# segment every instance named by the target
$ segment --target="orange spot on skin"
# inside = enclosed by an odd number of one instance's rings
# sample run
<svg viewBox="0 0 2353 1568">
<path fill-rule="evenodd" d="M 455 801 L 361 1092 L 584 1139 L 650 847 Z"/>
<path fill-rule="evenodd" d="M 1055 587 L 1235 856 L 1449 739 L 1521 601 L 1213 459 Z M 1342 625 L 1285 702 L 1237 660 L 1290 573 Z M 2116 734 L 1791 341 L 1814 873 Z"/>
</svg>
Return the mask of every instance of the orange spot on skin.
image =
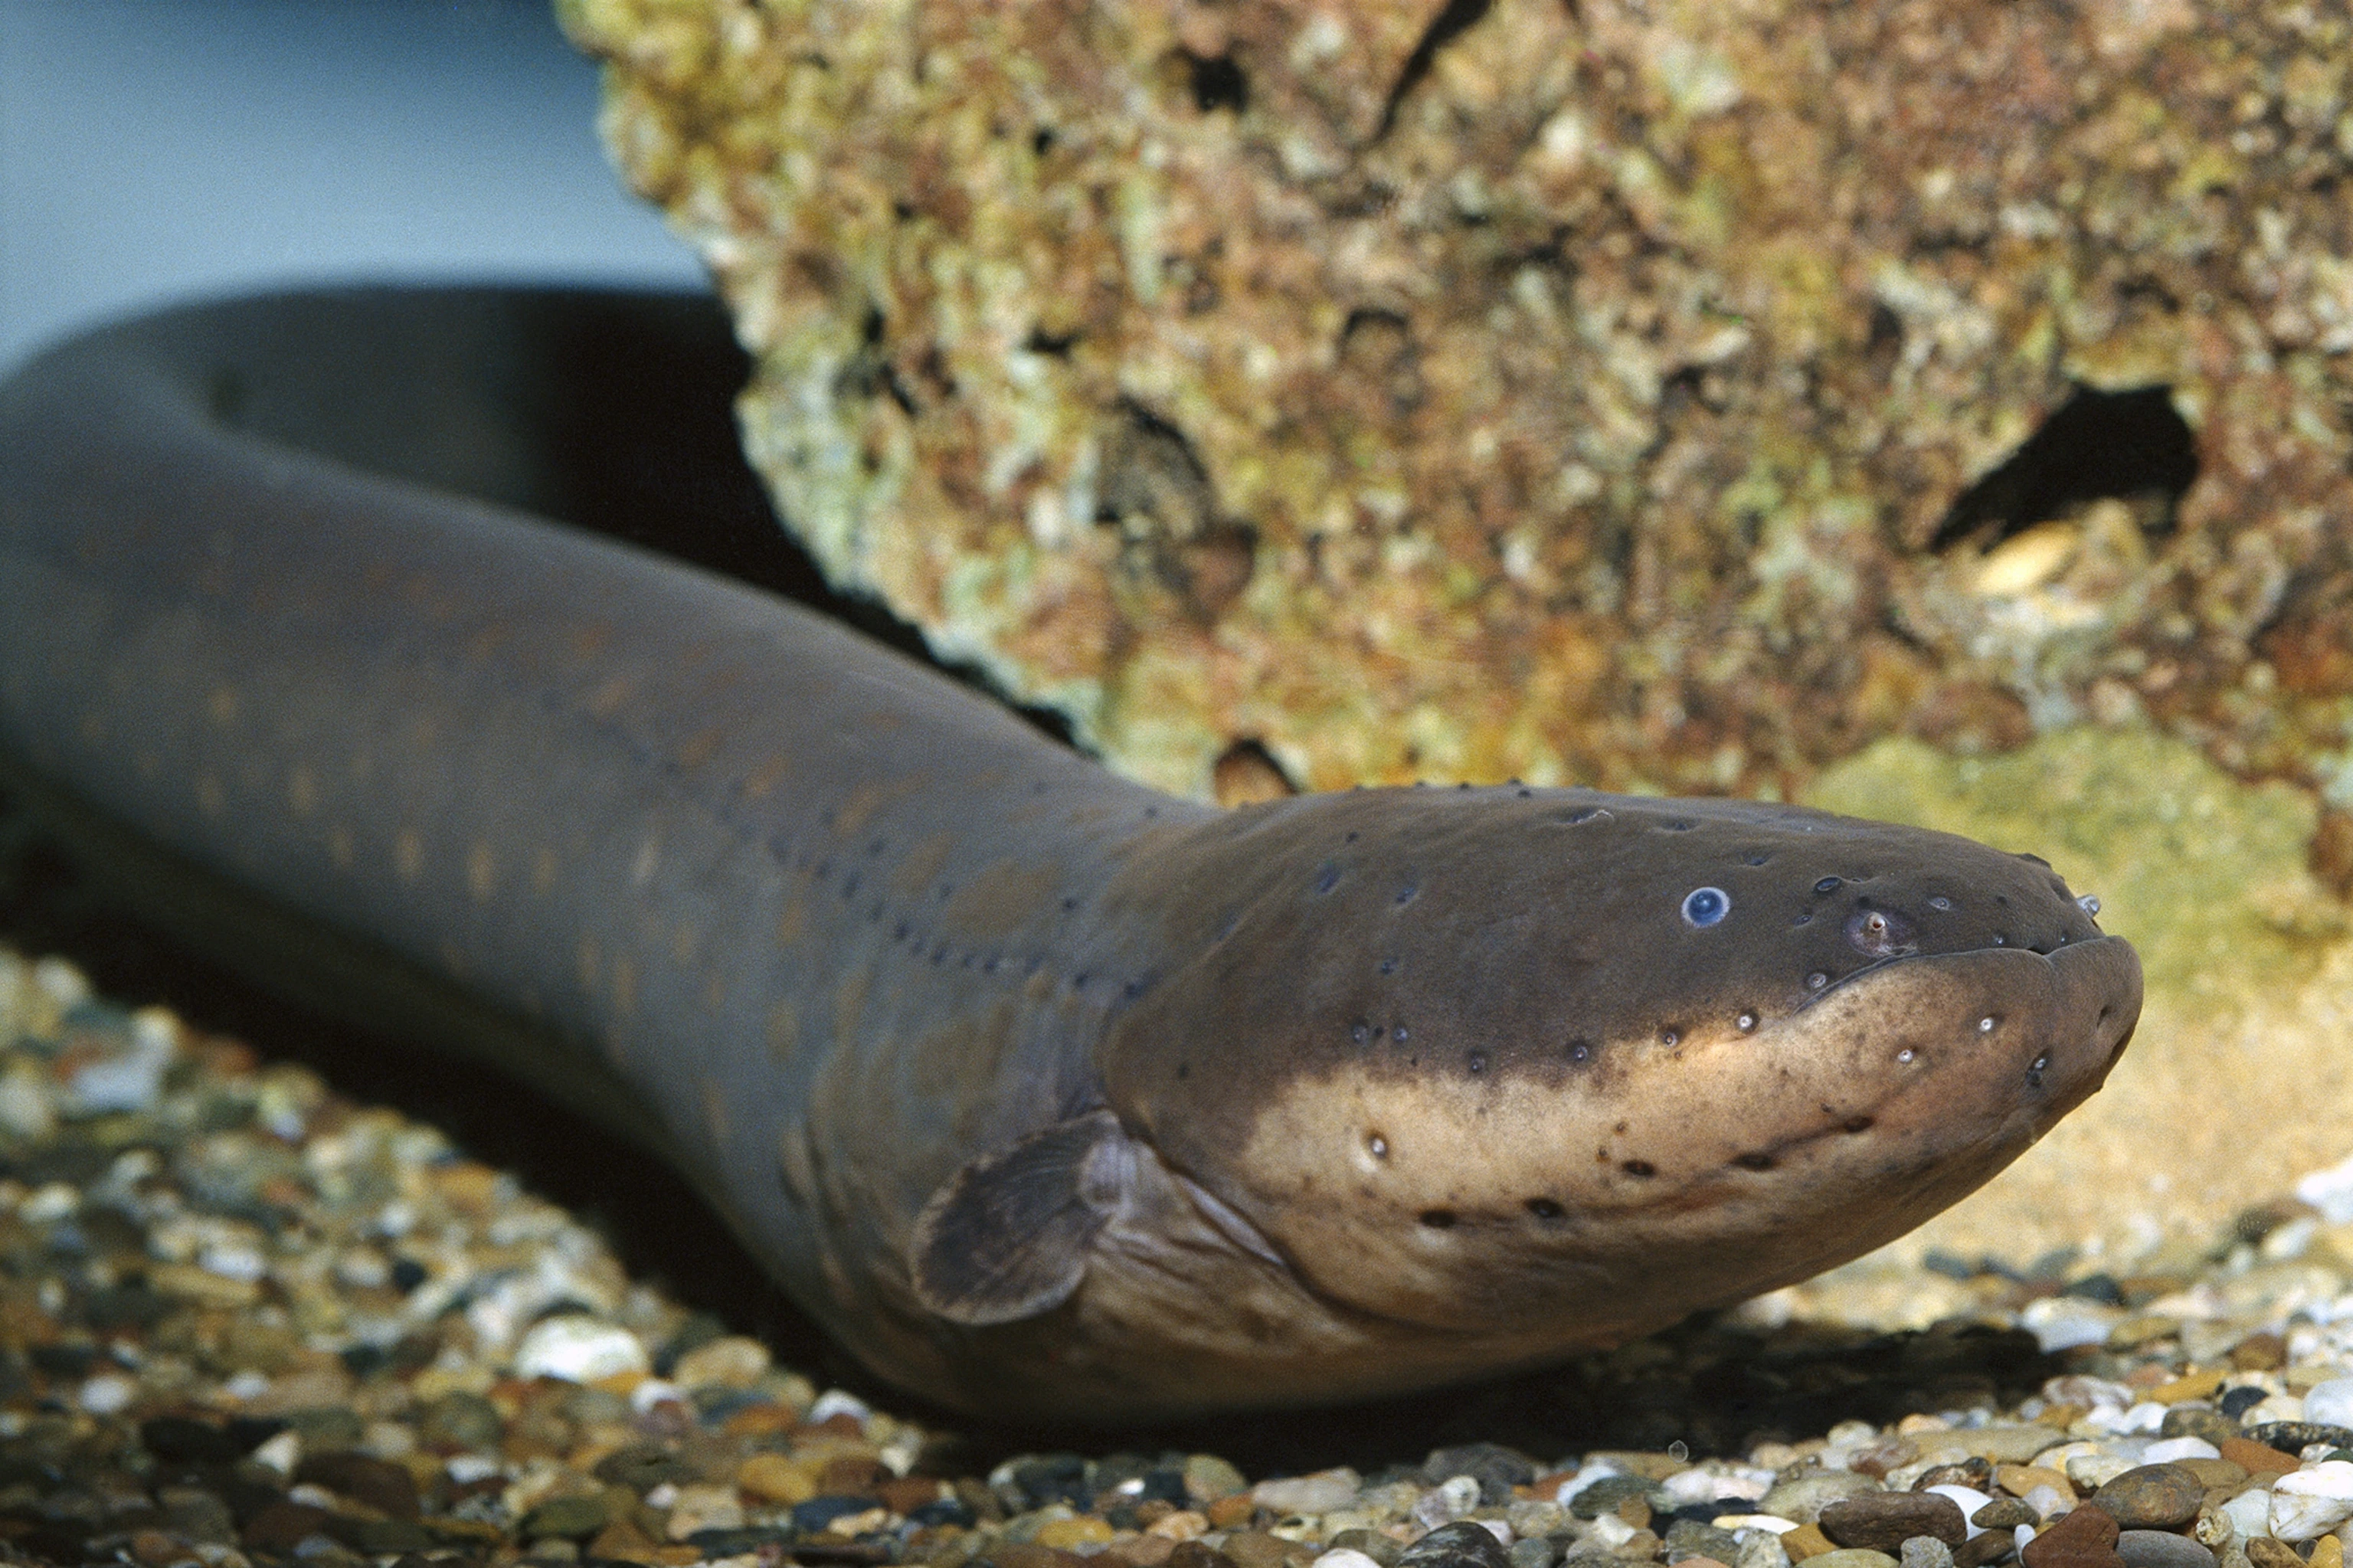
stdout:
<svg viewBox="0 0 2353 1568">
<path fill-rule="evenodd" d="M 566 641 L 575 656 L 584 659 L 593 658 L 602 652 L 613 637 L 614 630 L 609 623 L 599 621 L 583 622 L 573 630 Z"/>
<path fill-rule="evenodd" d="M 649 834 L 638 846 L 631 866 L 631 879 L 634 885 L 641 887 L 652 880 L 659 866 L 661 848 L 659 834 Z"/>
<path fill-rule="evenodd" d="M 598 942 L 592 935 L 581 938 L 575 952 L 575 972 L 584 989 L 593 991 L 597 988 L 601 969 L 601 953 Z"/>
<path fill-rule="evenodd" d="M 682 967 L 691 966 L 699 948 L 701 933 L 698 927 L 692 922 L 681 922 L 671 932 L 670 949 L 673 959 Z"/>
<path fill-rule="evenodd" d="M 788 1060 L 797 1047 L 799 1032 L 799 1016 L 790 1001 L 781 1001 L 772 1005 L 767 1016 L 765 1033 L 767 1049 L 772 1057 L 781 1064 Z"/>
<path fill-rule="evenodd" d="M 208 716 L 215 725 L 225 727 L 233 724 L 237 719 L 239 708 L 238 695 L 235 688 L 226 685 L 214 686 L 207 695 L 206 707 Z"/>
<path fill-rule="evenodd" d="M 469 848 L 467 863 L 467 881 L 470 893 L 477 902 L 488 902 L 496 891 L 498 871 L 495 854 L 487 843 L 478 841 Z"/>
<path fill-rule="evenodd" d="M 393 863 L 396 875 L 404 882 L 413 883 L 420 876 L 423 865 L 424 847 L 421 836 L 416 829 L 405 827 L 396 832 L 393 847 Z"/>
<path fill-rule="evenodd" d="M 689 736 L 679 747 L 677 760 L 681 768 L 691 771 L 704 767 L 716 753 L 726 737 L 727 730 L 723 726 L 712 725 Z"/>
<path fill-rule="evenodd" d="M 601 720 L 608 719 L 627 703 L 635 691 L 635 683 L 627 675 L 616 675 L 604 682 L 586 699 L 586 711 L 592 716 Z"/>
<path fill-rule="evenodd" d="M 287 780 L 287 798 L 290 809 L 300 816 L 308 817 L 313 814 L 318 805 L 318 793 L 315 772 L 306 764 L 297 764 L 290 770 Z"/>
<path fill-rule="evenodd" d="M 347 872 L 352 868 L 354 859 L 354 847 L 352 834 L 346 826 L 337 825 L 330 828 L 327 836 L 327 842 L 331 858 L 337 869 Z"/>
<path fill-rule="evenodd" d="M 543 846 L 534 853 L 532 878 L 532 885 L 534 893 L 543 895 L 552 890 L 557 879 L 559 869 L 559 862 L 555 852 Z"/>
<path fill-rule="evenodd" d="M 218 818 L 226 811 L 226 798 L 224 787 L 216 776 L 209 773 L 198 774 L 195 780 L 195 791 L 199 807 L 206 816 Z"/>
<path fill-rule="evenodd" d="M 790 764 L 782 757 L 771 756 L 761 762 L 744 777 L 741 787 L 744 799 L 754 800 L 764 800 L 790 771 Z"/>
<path fill-rule="evenodd" d="M 634 960 L 627 954 L 617 956 L 612 966 L 612 987 L 614 1005 L 617 1012 L 624 1017 L 633 1016 L 637 1001 L 638 973 Z"/>
<path fill-rule="evenodd" d="M 104 719 L 100 714 L 94 712 L 84 715 L 78 726 L 78 734 L 84 743 L 94 746 L 103 743 L 108 732 L 108 727 Z"/>
<path fill-rule="evenodd" d="M 715 1076 L 707 1076 L 701 1082 L 700 1094 L 706 1126 L 713 1144 L 723 1147 L 729 1140 L 732 1133 L 732 1119 L 729 1097 L 724 1085 Z"/>
<path fill-rule="evenodd" d="M 776 922 L 776 938 L 780 946 L 788 948 L 799 942 L 806 934 L 807 927 L 807 911 L 806 900 L 797 892 L 786 902 Z"/>
</svg>

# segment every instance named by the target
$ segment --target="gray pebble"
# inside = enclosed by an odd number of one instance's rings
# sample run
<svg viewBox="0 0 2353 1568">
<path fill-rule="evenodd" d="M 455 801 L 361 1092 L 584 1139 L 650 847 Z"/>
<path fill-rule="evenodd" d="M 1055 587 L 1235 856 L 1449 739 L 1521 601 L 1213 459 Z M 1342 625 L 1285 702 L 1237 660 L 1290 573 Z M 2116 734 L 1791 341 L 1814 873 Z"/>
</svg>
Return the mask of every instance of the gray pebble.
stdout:
<svg viewBox="0 0 2353 1568">
<path fill-rule="evenodd" d="M 1531 1536 L 1515 1541 L 1505 1553 L 1511 1568 L 1556 1568 L 1562 1556 L 1560 1550 L 1548 1536 Z"/>
<path fill-rule="evenodd" d="M 1921 1535 L 1904 1540 L 1900 1547 L 1900 1568 L 1955 1568 L 1952 1549 L 1945 1542 L 1932 1536 Z"/>
<path fill-rule="evenodd" d="M 2214 1554 L 2204 1545 L 2190 1537 L 2162 1531 L 2135 1529 L 2120 1531 L 2116 1549 L 2128 1568 L 2217 1568 Z"/>
</svg>

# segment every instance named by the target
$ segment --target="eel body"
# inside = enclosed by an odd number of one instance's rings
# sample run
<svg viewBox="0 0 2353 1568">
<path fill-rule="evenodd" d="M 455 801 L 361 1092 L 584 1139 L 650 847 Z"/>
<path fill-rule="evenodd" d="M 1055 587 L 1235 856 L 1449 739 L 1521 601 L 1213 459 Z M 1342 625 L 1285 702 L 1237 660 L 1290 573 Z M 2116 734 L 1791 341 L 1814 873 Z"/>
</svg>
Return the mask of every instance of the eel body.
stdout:
<svg viewBox="0 0 2353 1568">
<path fill-rule="evenodd" d="M 1123 782 L 945 677 L 765 591 L 528 513 L 540 477 L 593 459 L 532 410 L 568 393 L 548 328 L 616 324 L 653 342 L 710 307 L 656 297 L 351 290 L 185 309 L 92 334 L 39 358 L 0 391 L 0 758 L 16 785 L 168 920 L 269 962 L 280 982 L 502 1065 L 647 1140 L 686 1171 L 799 1302 L 884 1378 L 955 1406 L 1100 1420 L 1369 1395 L 1546 1361 L 1807 1276 L 1885 1241 L 1978 1185 L 2098 1086 L 2137 1020 L 2140 968 L 2043 863 L 1952 837 L 1782 807 L 1515 788 L 1373 789 L 1222 811 Z"/>
</svg>

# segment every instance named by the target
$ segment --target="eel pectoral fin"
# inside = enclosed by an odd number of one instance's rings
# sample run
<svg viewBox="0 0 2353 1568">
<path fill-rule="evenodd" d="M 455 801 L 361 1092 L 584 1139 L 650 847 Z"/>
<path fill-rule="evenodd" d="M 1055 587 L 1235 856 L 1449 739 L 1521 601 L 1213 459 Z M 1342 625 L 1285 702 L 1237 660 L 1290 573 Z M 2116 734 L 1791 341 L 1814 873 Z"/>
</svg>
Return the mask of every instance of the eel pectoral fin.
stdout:
<svg viewBox="0 0 2353 1568">
<path fill-rule="evenodd" d="M 1011 1322 L 1049 1311 L 1072 1295 L 1084 1276 L 1092 1244 L 1122 1208 L 1134 1182 L 1135 1150 L 1111 1111 L 1099 1110 L 1053 1124 L 965 1165 L 931 1197 L 915 1221 L 911 1245 L 911 1275 L 916 1296 L 926 1308 L 954 1322 L 976 1327 Z"/>
</svg>

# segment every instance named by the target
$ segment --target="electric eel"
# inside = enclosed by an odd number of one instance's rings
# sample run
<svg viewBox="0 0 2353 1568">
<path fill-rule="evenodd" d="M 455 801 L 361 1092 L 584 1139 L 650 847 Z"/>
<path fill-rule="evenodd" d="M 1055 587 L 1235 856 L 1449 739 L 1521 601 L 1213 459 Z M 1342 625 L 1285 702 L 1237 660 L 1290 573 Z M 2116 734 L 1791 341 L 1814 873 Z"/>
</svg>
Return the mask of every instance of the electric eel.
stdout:
<svg viewBox="0 0 2353 1568">
<path fill-rule="evenodd" d="M 705 305 L 622 294 L 353 289 L 185 308 L 94 332 L 37 358 L 0 390 L 0 763 L 14 789 L 153 915 L 310 999 L 494 1065 L 643 1140 L 685 1173 L 794 1298 L 883 1379 L 965 1410 L 1098 1422 L 1373 1396 L 1547 1362 L 1806 1277 L 1890 1240 L 1979 1185 L 2101 1085 L 2138 1019 L 2140 964 L 2044 862 L 1944 834 L 1767 804 L 1516 787 L 1371 789 L 1223 810 L 1124 781 L 952 679 L 769 591 L 532 513 L 541 480 L 596 455 L 547 416 L 580 367 L 545 344 L 617 324 L 652 341 Z"/>
</svg>

